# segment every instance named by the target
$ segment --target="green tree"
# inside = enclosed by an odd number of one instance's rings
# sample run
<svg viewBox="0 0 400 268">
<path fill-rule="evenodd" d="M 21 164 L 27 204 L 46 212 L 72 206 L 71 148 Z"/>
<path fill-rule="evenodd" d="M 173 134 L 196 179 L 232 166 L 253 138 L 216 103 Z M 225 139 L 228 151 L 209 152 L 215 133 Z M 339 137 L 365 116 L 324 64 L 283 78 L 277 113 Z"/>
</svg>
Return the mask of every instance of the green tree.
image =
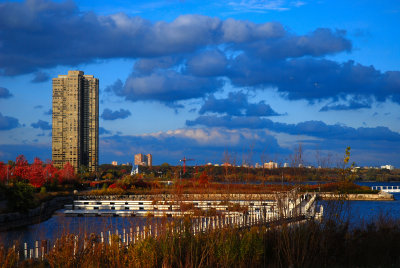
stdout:
<svg viewBox="0 0 400 268">
<path fill-rule="evenodd" d="M 30 184 L 22 182 L 17 182 L 7 189 L 6 195 L 8 203 L 8 208 L 13 211 L 26 211 L 30 208 L 34 207 L 35 205 L 34 194 L 34 189 Z"/>
</svg>

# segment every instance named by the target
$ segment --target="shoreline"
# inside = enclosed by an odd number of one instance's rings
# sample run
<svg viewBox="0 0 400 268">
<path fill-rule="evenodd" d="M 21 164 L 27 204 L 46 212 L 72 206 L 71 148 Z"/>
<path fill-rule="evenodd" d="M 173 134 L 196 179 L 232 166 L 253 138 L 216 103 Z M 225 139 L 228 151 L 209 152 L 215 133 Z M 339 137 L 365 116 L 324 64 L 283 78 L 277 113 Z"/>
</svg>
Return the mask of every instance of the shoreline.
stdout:
<svg viewBox="0 0 400 268">
<path fill-rule="evenodd" d="M 318 195 L 319 199 L 324 200 L 339 200 L 358 201 L 395 201 L 394 196 L 395 195 L 384 192 L 380 192 L 377 194 L 341 194 L 331 193 L 325 192 L 327 193 L 318 193 Z"/>
<path fill-rule="evenodd" d="M 7 231 L 39 223 L 47 220 L 53 216 L 56 210 L 64 208 L 65 204 L 71 203 L 75 200 L 97 200 L 101 199 L 106 200 L 114 200 L 118 199 L 127 200 L 182 200 L 227 200 L 272 200 L 276 198 L 277 194 L 272 193 L 270 194 L 183 194 L 179 195 L 171 194 L 149 195 L 92 195 L 72 196 L 56 197 L 51 200 L 45 202 L 36 208 L 30 209 L 26 212 L 11 212 L 13 213 L 0 214 L 0 232 Z M 317 193 L 318 199 L 323 200 L 336 200 L 359 201 L 395 201 L 393 194 L 382 192 L 377 193 L 379 194 L 341 194 L 325 192 L 326 193 Z"/>
<path fill-rule="evenodd" d="M 39 223 L 47 220 L 52 217 L 55 211 L 64 207 L 64 205 L 73 202 L 73 196 L 64 196 L 62 197 L 56 197 L 48 201 L 44 202 L 37 207 L 29 210 L 25 212 L 15 212 L 0 214 L 0 232 L 7 231 Z"/>
</svg>

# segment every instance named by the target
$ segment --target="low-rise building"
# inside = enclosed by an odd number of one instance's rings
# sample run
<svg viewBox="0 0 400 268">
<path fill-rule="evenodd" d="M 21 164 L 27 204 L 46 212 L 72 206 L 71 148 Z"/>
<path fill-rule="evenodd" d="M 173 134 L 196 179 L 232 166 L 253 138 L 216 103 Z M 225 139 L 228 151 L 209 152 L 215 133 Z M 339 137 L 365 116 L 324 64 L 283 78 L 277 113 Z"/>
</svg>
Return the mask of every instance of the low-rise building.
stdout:
<svg viewBox="0 0 400 268">
<path fill-rule="evenodd" d="M 394 166 L 392 165 L 384 165 L 380 167 L 382 168 L 380 169 L 383 169 L 394 170 Z"/>
<path fill-rule="evenodd" d="M 269 169 L 273 169 L 278 168 L 278 163 L 271 161 L 267 163 L 264 163 L 264 168 Z"/>
</svg>

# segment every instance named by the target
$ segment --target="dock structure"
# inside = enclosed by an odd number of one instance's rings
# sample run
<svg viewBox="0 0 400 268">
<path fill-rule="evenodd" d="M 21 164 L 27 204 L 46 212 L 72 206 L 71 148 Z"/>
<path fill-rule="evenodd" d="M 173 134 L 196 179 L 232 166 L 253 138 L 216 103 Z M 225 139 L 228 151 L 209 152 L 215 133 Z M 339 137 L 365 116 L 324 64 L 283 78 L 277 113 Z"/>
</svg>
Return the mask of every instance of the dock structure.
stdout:
<svg viewBox="0 0 400 268">
<path fill-rule="evenodd" d="M 64 210 L 59 212 L 67 216 L 99 216 L 146 217 L 150 216 L 157 217 L 181 217 L 185 215 L 189 215 L 199 217 L 206 215 L 230 215 L 234 213 L 238 213 L 242 215 L 255 215 L 262 214 L 269 218 L 280 218 L 291 217 L 299 215 L 305 215 L 308 217 L 313 217 L 316 210 L 316 194 L 299 194 L 295 191 L 291 191 L 277 194 L 273 200 L 256 200 L 252 199 L 244 200 L 237 199 L 225 200 L 220 200 L 213 198 L 209 200 L 202 199 L 200 200 L 176 200 L 172 199 L 166 200 L 135 200 L 121 199 L 117 200 L 103 199 L 84 199 L 74 200 L 73 204 L 66 205 Z"/>
<path fill-rule="evenodd" d="M 373 190 L 376 190 L 388 193 L 400 193 L 400 186 L 371 186 L 372 191 Z"/>
<path fill-rule="evenodd" d="M 223 214 L 246 210 L 249 213 L 259 212 L 263 209 L 268 211 L 271 214 L 276 214 L 279 212 L 276 206 L 276 202 L 272 200 L 262 201 L 231 201 L 229 202 L 221 200 L 203 200 L 163 201 L 142 200 L 140 201 L 120 200 L 75 200 L 73 204 L 67 205 L 62 213 L 68 216 L 150 216 L 161 217 L 165 216 L 170 217 L 179 217 L 185 215 L 199 215 L 203 212 L 209 212 L 213 210 L 216 214 Z"/>
<path fill-rule="evenodd" d="M 145 224 L 137 222 L 128 227 L 121 230 L 105 230 L 97 234 L 86 234 L 82 236 L 71 234 L 65 238 L 73 241 L 74 253 L 94 246 L 93 241 L 97 241 L 103 247 L 113 246 L 116 242 L 119 247 L 128 247 L 149 237 L 157 237 L 161 235 L 175 235 L 179 236 L 190 231 L 194 235 L 225 228 L 247 229 L 255 226 L 265 228 L 287 224 L 295 224 L 312 217 L 318 219 L 323 215 L 323 207 L 317 205 L 317 194 L 312 194 L 301 194 L 294 198 L 288 194 L 277 200 L 233 200 L 229 201 L 207 200 L 188 200 L 177 202 L 168 201 L 136 200 L 75 200 L 73 204 L 67 205 L 63 213 L 70 216 L 149 216 L 149 212 L 155 214 L 151 216 L 164 216 L 177 217 L 166 221 L 150 221 Z M 47 240 L 35 241 L 31 246 L 26 243 L 14 247 L 21 259 L 43 259 L 60 241 L 54 241 Z M 213 211 L 216 215 L 197 215 L 192 212 L 198 210 Z M 183 216 L 189 214 L 191 222 L 188 226 Z M 233 206 L 238 211 L 232 211 Z M 247 210 L 238 209 L 247 207 Z"/>
</svg>

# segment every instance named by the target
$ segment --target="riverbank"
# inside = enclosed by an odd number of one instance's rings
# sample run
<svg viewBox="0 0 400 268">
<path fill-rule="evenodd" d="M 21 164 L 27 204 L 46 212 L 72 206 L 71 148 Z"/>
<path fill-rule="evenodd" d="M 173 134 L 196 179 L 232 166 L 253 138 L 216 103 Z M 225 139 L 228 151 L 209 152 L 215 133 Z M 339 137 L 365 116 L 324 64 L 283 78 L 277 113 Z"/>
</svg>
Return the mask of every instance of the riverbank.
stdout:
<svg viewBox="0 0 400 268">
<path fill-rule="evenodd" d="M 39 206 L 35 208 L 29 210 L 25 212 L 16 212 L 0 214 L 0 231 L 6 231 L 30 225 L 42 222 L 50 218 L 56 210 L 63 208 L 65 204 L 72 203 L 73 201 L 73 196 L 63 196 L 61 197 L 55 197 L 52 199 L 44 202 Z"/>
<path fill-rule="evenodd" d="M 0 231 L 6 231 L 34 224 L 44 221 L 50 218 L 56 210 L 64 208 L 64 205 L 73 202 L 74 198 L 80 200 L 153 200 L 155 201 L 162 200 L 166 201 L 171 200 L 177 201 L 182 200 L 213 200 L 218 201 L 241 200 L 274 200 L 278 197 L 276 193 L 269 194 L 167 194 L 145 195 L 89 195 L 56 197 L 49 201 L 43 202 L 38 208 L 30 209 L 26 212 L 17 212 L 2 214 L 0 216 Z M 377 194 L 348 194 L 346 195 L 326 192 L 324 193 L 317 193 L 320 200 L 336 200 L 345 198 L 346 200 L 353 201 L 393 201 L 394 199 L 392 194 L 381 192 Z"/>
</svg>

